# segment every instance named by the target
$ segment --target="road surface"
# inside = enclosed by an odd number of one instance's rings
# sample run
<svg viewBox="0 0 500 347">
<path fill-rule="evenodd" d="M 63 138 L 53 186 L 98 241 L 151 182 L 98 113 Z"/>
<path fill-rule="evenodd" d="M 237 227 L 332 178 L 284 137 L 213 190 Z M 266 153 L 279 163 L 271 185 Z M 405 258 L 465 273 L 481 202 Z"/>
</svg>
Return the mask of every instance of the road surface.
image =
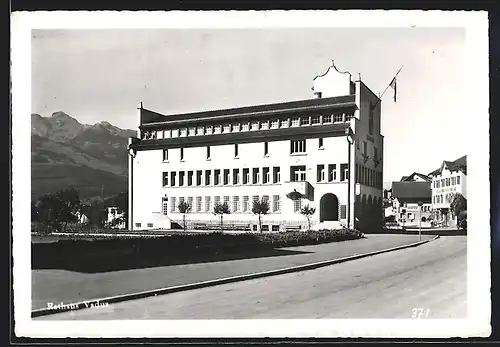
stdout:
<svg viewBox="0 0 500 347">
<path fill-rule="evenodd" d="M 418 247 L 391 252 L 318 269 L 176 293 L 112 304 L 107 307 L 97 307 L 40 317 L 35 320 L 69 320 L 166 319 L 285 319 L 342 318 L 411 318 L 415 314 L 430 318 L 465 318 L 467 314 L 466 236 L 450 236 L 441 238 Z"/>
</svg>

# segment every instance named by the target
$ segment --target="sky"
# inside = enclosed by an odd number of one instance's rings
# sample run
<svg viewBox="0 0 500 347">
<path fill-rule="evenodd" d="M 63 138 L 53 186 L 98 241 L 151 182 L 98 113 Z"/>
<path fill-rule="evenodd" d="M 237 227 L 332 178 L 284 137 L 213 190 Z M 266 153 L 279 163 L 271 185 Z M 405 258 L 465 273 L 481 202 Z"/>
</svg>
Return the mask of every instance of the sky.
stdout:
<svg viewBox="0 0 500 347">
<path fill-rule="evenodd" d="M 85 125 L 105 121 L 122 128 L 137 129 L 136 109 L 141 101 L 147 109 L 166 114 L 188 112 L 307 99 L 312 97 L 312 82 L 314 77 L 325 72 L 333 60 L 340 71 L 349 71 L 355 80 L 359 72 L 364 83 L 377 94 L 383 92 L 402 65 L 397 81 L 397 103 L 393 102 L 391 89 L 382 98 L 382 133 L 384 137 L 384 182 L 394 181 L 415 171 L 426 174 L 439 167 L 443 160 L 455 160 L 467 153 L 468 144 L 465 140 L 468 124 L 463 103 L 465 77 L 464 70 L 465 28 L 285 28 L 239 29 L 170 29 L 32 30 L 32 112 L 47 116 L 61 110 Z"/>
</svg>

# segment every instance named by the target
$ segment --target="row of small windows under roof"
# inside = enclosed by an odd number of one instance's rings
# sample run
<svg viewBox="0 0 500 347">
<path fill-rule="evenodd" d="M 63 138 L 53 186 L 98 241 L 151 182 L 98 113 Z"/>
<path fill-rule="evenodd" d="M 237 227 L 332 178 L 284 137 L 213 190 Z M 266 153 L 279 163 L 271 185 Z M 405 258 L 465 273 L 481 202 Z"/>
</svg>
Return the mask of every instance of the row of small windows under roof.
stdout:
<svg viewBox="0 0 500 347">
<path fill-rule="evenodd" d="M 162 130 L 143 132 L 143 139 L 156 139 L 171 138 L 191 136 L 219 134 L 231 133 L 244 131 L 267 130 L 292 127 L 320 125 L 325 124 L 342 123 L 350 121 L 354 115 L 353 113 L 335 113 L 337 114 L 325 115 L 301 116 L 289 118 L 278 118 L 264 121 L 260 120 L 245 122 L 236 122 L 211 125 L 202 125 Z"/>
</svg>

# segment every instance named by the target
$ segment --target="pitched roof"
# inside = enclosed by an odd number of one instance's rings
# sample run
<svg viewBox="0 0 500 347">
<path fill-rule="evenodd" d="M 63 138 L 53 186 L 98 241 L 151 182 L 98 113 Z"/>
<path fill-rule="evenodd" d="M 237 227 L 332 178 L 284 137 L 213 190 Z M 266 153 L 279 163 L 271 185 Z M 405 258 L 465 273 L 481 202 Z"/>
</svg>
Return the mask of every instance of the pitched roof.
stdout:
<svg viewBox="0 0 500 347">
<path fill-rule="evenodd" d="M 432 181 L 430 180 L 432 179 L 428 176 L 420 173 L 415 172 L 408 176 L 403 176 L 401 180 L 401 182 L 405 181 L 412 182 L 410 181 L 415 181 L 415 176 L 416 176 L 428 182 Z"/>
<path fill-rule="evenodd" d="M 348 108 L 354 110 L 356 107 L 354 95 L 346 95 L 337 97 L 310 99 L 270 104 L 248 106 L 226 109 L 196 112 L 192 113 L 174 114 L 166 115 L 142 108 L 140 108 L 141 116 L 141 127 L 145 127 L 169 123 L 181 123 L 189 121 L 200 121 L 229 119 L 233 117 L 246 118 L 252 118 L 258 116 L 266 116 L 289 112 L 297 112 L 306 110 L 310 111 L 314 111 L 334 109 L 343 109 Z"/>
<path fill-rule="evenodd" d="M 408 182 L 392 182 L 392 196 L 401 200 L 422 200 L 423 202 L 430 201 L 432 195 L 431 186 L 429 182 L 417 182 L 412 181 Z"/>
<path fill-rule="evenodd" d="M 448 161 L 444 160 L 440 168 L 437 169 L 431 172 L 428 176 L 434 176 L 441 173 L 444 164 L 450 171 L 461 171 L 466 174 L 467 164 L 467 157 L 466 155 L 459 158 L 454 161 Z"/>
</svg>

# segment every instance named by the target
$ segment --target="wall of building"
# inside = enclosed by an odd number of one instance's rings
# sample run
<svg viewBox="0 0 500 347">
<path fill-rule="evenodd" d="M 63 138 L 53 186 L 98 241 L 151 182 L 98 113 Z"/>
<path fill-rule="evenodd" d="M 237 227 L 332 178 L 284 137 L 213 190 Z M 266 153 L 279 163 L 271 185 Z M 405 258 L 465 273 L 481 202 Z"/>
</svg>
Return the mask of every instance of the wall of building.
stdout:
<svg viewBox="0 0 500 347">
<path fill-rule="evenodd" d="M 348 95 L 352 94 L 351 89 L 351 77 L 350 73 L 346 72 L 340 72 L 336 67 L 332 65 L 328 69 L 325 73 L 316 77 L 313 82 L 313 89 L 314 93 L 321 93 L 316 95 L 324 98 Z"/>
<path fill-rule="evenodd" d="M 383 137 L 381 134 L 381 103 L 376 96 L 361 81 L 356 81 L 356 90 L 359 95 L 358 101 L 359 113 L 359 120 L 355 120 L 355 130 L 356 136 L 355 147 L 355 162 L 359 170 L 368 169 L 372 172 L 377 172 L 379 176 L 379 181 L 376 186 L 363 184 L 363 179 L 357 178 L 361 182 L 359 194 L 354 197 L 357 204 L 356 211 L 356 216 L 360 222 L 360 227 L 364 227 L 379 224 L 383 215 L 382 205 L 383 189 Z M 370 107 L 373 111 L 372 116 L 373 126 L 370 133 Z M 368 205 L 368 201 L 376 202 L 375 206 L 368 206 L 363 209 L 364 202 Z M 374 157 L 375 147 L 377 152 L 378 162 L 374 161 Z M 363 142 L 366 143 L 366 154 L 365 150 Z M 368 156 L 367 160 L 364 159 L 364 155 Z M 366 213 L 367 208 L 371 213 Z"/>
<path fill-rule="evenodd" d="M 467 176 L 462 172 L 451 172 L 446 168 L 442 170 L 441 176 L 440 174 L 432 178 L 432 205 L 433 209 L 449 208 L 450 204 L 449 197 L 453 194 L 458 193 L 462 194 L 467 199 Z M 460 183 L 457 185 L 457 177 L 461 178 L 460 179 Z M 436 184 L 436 180 L 440 182 L 439 186 L 438 188 Z M 443 187 L 443 179 L 445 184 Z M 454 178 L 455 180 L 451 179 Z"/>
<path fill-rule="evenodd" d="M 138 151 L 134 163 L 134 193 L 133 206 L 135 228 L 142 228 L 168 228 L 170 220 L 177 221 L 182 220 L 182 214 L 172 211 L 173 197 L 176 206 L 183 197 L 186 202 L 190 196 L 196 205 L 197 197 L 202 197 L 202 211 L 205 206 L 205 197 L 210 195 L 212 208 L 216 196 L 220 196 L 220 203 L 224 202 L 224 196 L 228 196 L 231 210 L 233 209 L 233 197 L 239 196 L 241 210 L 244 196 L 248 196 L 251 204 L 252 197 L 256 195 L 260 197 L 267 195 L 272 203 L 272 195 L 280 195 L 281 211 L 269 214 L 265 219 L 278 221 L 305 222 L 304 217 L 300 213 L 294 212 L 294 202 L 285 196 L 295 189 L 303 189 L 294 182 L 290 182 L 290 166 L 306 166 L 306 179 L 314 190 L 312 200 L 303 199 L 302 206 L 308 205 L 318 208 L 312 221 L 319 222 L 319 203 L 322 196 L 328 192 L 337 195 L 339 206 L 347 204 L 347 180 L 341 181 L 341 164 L 347 164 L 347 142 L 345 137 L 325 137 L 323 141 L 323 146 L 319 148 L 319 138 L 306 139 L 306 154 L 290 154 L 290 140 L 268 142 L 268 155 L 264 154 L 264 142 L 238 144 L 238 156 L 235 157 L 235 144 L 210 146 L 210 158 L 207 159 L 207 147 L 193 147 L 184 149 L 184 159 L 181 160 L 179 148 L 168 149 L 168 160 L 163 161 L 163 150 Z M 253 168 L 259 168 L 262 183 L 263 167 L 270 168 L 270 178 L 273 179 L 273 168 L 280 166 L 280 182 L 275 184 L 233 184 L 233 169 L 239 169 L 241 183 L 243 169 L 248 168 L 252 179 Z M 221 181 L 225 169 L 230 169 L 229 185 L 204 186 L 204 170 L 212 170 L 212 178 L 216 169 L 221 171 Z M 183 187 L 178 187 L 179 181 L 177 172 L 176 186 L 170 186 L 171 171 L 193 171 L 193 186 L 187 187 L 187 175 Z M 256 217 L 249 212 L 233 212 L 224 218 L 228 221 L 255 221 Z M 189 219 L 215 221 L 216 217 L 210 212 L 196 212 L 196 206 L 193 207 L 194 211 L 189 214 Z M 318 182 L 318 165 L 325 165 L 324 182 Z M 196 173 L 199 169 L 203 171 L 202 186 L 196 186 Z M 163 172 L 169 172 L 169 181 L 167 186 L 163 187 Z M 163 211 L 162 201 L 164 197 L 168 198 L 166 211 Z M 329 175 L 328 166 L 335 164 L 335 170 Z M 140 227 L 135 223 L 141 223 Z M 148 223 L 154 224 L 148 227 Z"/>
<path fill-rule="evenodd" d="M 212 206 L 217 195 L 223 203 L 225 195 L 229 197 L 230 206 L 232 210 L 233 197 L 240 196 L 240 207 L 244 196 L 250 196 L 250 205 L 253 196 L 269 196 L 278 195 L 282 209 L 265 217 L 269 220 L 296 222 L 303 221 L 304 217 L 294 211 L 294 202 L 285 196 L 294 189 L 301 190 L 306 186 L 291 181 L 290 166 L 306 166 L 306 181 L 311 185 L 313 193 L 309 199 L 303 199 L 302 206 L 308 204 L 316 208 L 316 213 L 313 217 L 313 223 L 320 222 L 320 200 L 323 195 L 330 193 L 337 197 L 339 205 L 338 214 L 340 220 L 345 222 L 347 210 L 351 212 L 350 219 L 353 223 L 356 217 L 367 226 L 378 225 L 382 217 L 382 206 L 383 138 L 380 133 L 381 127 L 380 117 L 381 105 L 377 97 L 360 81 L 351 82 L 351 74 L 340 72 L 332 65 L 325 73 L 314 79 L 313 86 L 316 97 L 326 98 L 356 94 L 355 98 L 358 109 L 350 121 L 354 134 L 355 141 L 351 148 L 351 165 L 349 169 L 351 186 L 347 187 L 347 179 L 341 180 L 342 173 L 341 166 L 348 164 L 348 144 L 346 136 L 325 136 L 321 149 L 318 138 L 306 139 L 306 154 L 290 154 L 290 141 L 293 137 L 268 143 L 268 154 L 264 153 L 264 142 L 238 143 L 238 156 L 235 158 L 235 143 L 210 146 L 210 157 L 207 159 L 207 146 L 183 148 L 183 156 L 181 160 L 181 148 L 168 148 L 168 160 L 163 160 L 163 149 L 138 151 L 134 160 L 129 189 L 133 189 L 131 201 L 134 227 L 138 229 L 155 228 L 169 228 L 171 221 L 179 221 L 183 216 L 169 205 L 180 203 L 178 198 L 191 199 L 196 203 L 196 197 L 201 197 L 204 206 L 206 196 L 210 196 Z M 204 178 L 201 186 L 170 186 L 171 172 L 185 172 L 203 170 L 203 177 L 206 170 L 221 170 L 221 177 L 225 169 L 230 169 L 230 181 L 228 185 L 204 186 Z M 270 168 L 272 179 L 272 167 L 280 167 L 281 182 L 262 184 L 233 184 L 233 169 L 240 169 L 240 182 L 243 169 L 248 168 L 252 177 L 252 169 L 259 168 L 261 179 L 263 175 L 262 169 L 266 167 Z M 257 220 L 250 212 L 234 212 L 224 218 L 229 221 L 240 221 Z M 197 212 L 194 205 L 195 212 L 190 213 L 189 218 L 195 220 L 217 220 L 211 212 Z M 318 182 L 318 165 L 325 165 L 325 182 Z M 163 172 L 168 172 L 169 185 L 163 186 Z M 336 165 L 330 181 L 329 165 Z M 378 162 L 374 161 L 374 147 L 378 150 Z M 351 208 L 346 207 L 349 189 Z M 359 191 L 356 191 L 356 180 L 360 183 Z M 366 154 L 362 143 L 366 142 Z M 367 161 L 363 159 L 363 155 L 368 155 Z"/>
<path fill-rule="evenodd" d="M 397 198 L 393 200 L 393 211 L 395 211 L 396 219 L 400 225 L 407 227 L 415 227 L 419 226 L 426 227 L 430 227 L 431 225 L 430 220 L 431 222 L 433 216 L 432 207 L 432 203 L 424 203 L 420 208 L 417 203 L 400 202 Z"/>
</svg>

